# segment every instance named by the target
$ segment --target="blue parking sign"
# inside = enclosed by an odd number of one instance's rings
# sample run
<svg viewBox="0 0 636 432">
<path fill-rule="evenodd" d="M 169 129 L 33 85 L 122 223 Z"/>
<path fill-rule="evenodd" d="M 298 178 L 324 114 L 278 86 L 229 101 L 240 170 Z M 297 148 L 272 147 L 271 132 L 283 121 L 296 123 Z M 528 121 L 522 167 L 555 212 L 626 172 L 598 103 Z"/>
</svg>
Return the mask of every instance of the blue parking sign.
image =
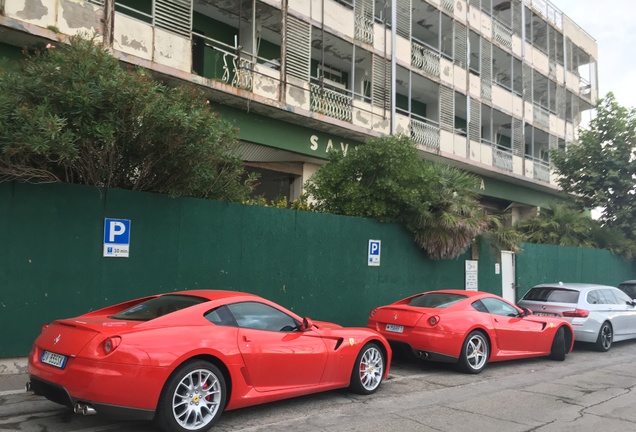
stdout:
<svg viewBox="0 0 636 432">
<path fill-rule="evenodd" d="M 368 249 L 368 266 L 380 266 L 381 246 L 381 240 L 369 240 Z"/>
<path fill-rule="evenodd" d="M 120 219 L 106 218 L 104 224 L 104 240 L 103 257 L 129 257 L 130 235 L 131 221 L 126 219 Z"/>
</svg>

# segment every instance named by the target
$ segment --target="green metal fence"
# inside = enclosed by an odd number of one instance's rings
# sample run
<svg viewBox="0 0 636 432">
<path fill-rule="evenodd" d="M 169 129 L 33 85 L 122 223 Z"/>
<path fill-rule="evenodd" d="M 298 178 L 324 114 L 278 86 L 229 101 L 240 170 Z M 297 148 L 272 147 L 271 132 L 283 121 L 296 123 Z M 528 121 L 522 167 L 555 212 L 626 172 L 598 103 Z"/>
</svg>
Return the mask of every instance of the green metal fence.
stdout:
<svg viewBox="0 0 636 432">
<path fill-rule="evenodd" d="M 34 185 L 19 183 L 0 183 L 0 357 L 22 356 L 27 354 L 42 325 L 56 318 L 75 316 L 92 309 L 146 294 L 186 289 L 209 288 L 247 291 L 272 299 L 302 315 L 347 325 L 364 326 L 370 309 L 420 291 L 448 288 L 464 288 L 465 260 L 472 258 L 470 252 L 455 260 L 431 261 L 413 242 L 408 232 L 398 225 L 378 223 L 372 220 L 186 198 L 175 199 L 155 194 L 63 184 Z M 602 251 L 526 245 L 517 260 L 517 281 L 524 288 L 546 280 L 559 280 L 616 283 L 632 277 L 631 266 Z M 104 221 L 105 217 L 131 220 L 130 258 L 103 258 Z M 499 253 L 487 244 L 474 253 L 479 258 L 479 290 L 501 294 L 501 275 L 495 271 Z M 367 266 L 369 239 L 381 240 L 381 266 Z"/>
</svg>

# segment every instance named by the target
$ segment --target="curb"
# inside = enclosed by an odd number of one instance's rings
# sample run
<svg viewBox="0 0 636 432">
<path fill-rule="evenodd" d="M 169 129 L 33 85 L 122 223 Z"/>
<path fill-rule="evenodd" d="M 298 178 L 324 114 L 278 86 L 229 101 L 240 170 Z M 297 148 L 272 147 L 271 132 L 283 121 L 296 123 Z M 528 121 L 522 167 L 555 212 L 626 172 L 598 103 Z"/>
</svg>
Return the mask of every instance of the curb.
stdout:
<svg viewBox="0 0 636 432">
<path fill-rule="evenodd" d="M 27 357 L 15 357 L 13 358 L 0 358 L 0 376 L 8 375 L 23 374 L 27 374 Z"/>
</svg>

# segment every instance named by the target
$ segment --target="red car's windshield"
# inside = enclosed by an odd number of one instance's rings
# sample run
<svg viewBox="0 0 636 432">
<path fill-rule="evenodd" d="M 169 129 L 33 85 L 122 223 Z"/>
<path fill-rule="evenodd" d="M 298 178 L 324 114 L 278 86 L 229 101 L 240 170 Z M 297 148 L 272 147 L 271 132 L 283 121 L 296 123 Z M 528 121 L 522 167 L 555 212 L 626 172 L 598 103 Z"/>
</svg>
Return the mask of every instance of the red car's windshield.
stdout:
<svg viewBox="0 0 636 432">
<path fill-rule="evenodd" d="M 433 308 L 446 308 L 468 297 L 467 296 L 458 294 L 442 293 L 426 293 L 410 299 L 409 306 Z"/>
<path fill-rule="evenodd" d="M 184 295 L 165 295 L 150 299 L 109 317 L 113 319 L 141 321 L 148 321 L 166 314 L 198 304 L 205 302 L 210 300 L 204 298 Z"/>
</svg>

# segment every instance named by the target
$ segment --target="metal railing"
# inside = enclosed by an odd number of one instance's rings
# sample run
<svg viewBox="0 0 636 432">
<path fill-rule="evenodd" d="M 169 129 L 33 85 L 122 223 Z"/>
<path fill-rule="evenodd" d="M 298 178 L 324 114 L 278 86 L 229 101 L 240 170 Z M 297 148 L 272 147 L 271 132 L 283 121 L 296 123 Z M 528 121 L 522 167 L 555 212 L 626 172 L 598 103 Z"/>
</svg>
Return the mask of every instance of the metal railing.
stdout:
<svg viewBox="0 0 636 432">
<path fill-rule="evenodd" d="M 373 19 L 364 15 L 360 14 L 355 14 L 355 39 L 368 44 L 373 44 L 374 38 L 374 24 Z"/>
<path fill-rule="evenodd" d="M 221 69 L 214 72 L 217 72 L 212 78 L 218 79 L 224 83 L 240 89 L 251 90 L 253 85 L 254 73 L 254 63 L 252 55 L 233 46 L 229 45 L 195 32 L 192 32 L 192 36 L 204 41 L 205 47 L 214 51 L 216 60 L 220 63 Z"/>
<path fill-rule="evenodd" d="M 540 159 L 534 158 L 530 158 L 534 164 L 534 178 L 541 181 L 550 183 L 550 164 Z"/>
<path fill-rule="evenodd" d="M 310 83 L 310 107 L 311 111 L 315 112 L 348 122 L 352 122 L 353 116 L 353 106 L 352 108 L 353 97 L 345 91 L 329 88 L 327 84 L 313 83 Z"/>
<path fill-rule="evenodd" d="M 549 111 L 544 108 L 540 106 L 535 104 L 533 108 L 533 121 L 538 125 L 548 130 L 550 126 L 549 123 Z"/>
<path fill-rule="evenodd" d="M 497 41 L 504 46 L 512 50 L 512 37 L 513 33 L 511 29 L 499 21 L 495 19 L 493 20 L 492 35 L 493 39 Z"/>
<path fill-rule="evenodd" d="M 494 166 L 503 170 L 511 172 L 513 171 L 513 156 L 512 149 L 496 144 L 482 138 L 482 143 L 491 145 L 493 152 L 493 166 Z"/>
<path fill-rule="evenodd" d="M 411 115 L 410 124 L 410 136 L 413 141 L 414 142 L 434 151 L 439 153 L 440 147 L 440 129 L 438 123 L 428 119 L 418 116 L 414 119 L 415 115 Z"/>
<path fill-rule="evenodd" d="M 428 47 L 424 42 L 418 41 L 413 38 L 412 41 L 411 60 L 411 64 L 421 70 L 435 77 L 440 77 L 440 53 L 433 49 Z"/>
</svg>

